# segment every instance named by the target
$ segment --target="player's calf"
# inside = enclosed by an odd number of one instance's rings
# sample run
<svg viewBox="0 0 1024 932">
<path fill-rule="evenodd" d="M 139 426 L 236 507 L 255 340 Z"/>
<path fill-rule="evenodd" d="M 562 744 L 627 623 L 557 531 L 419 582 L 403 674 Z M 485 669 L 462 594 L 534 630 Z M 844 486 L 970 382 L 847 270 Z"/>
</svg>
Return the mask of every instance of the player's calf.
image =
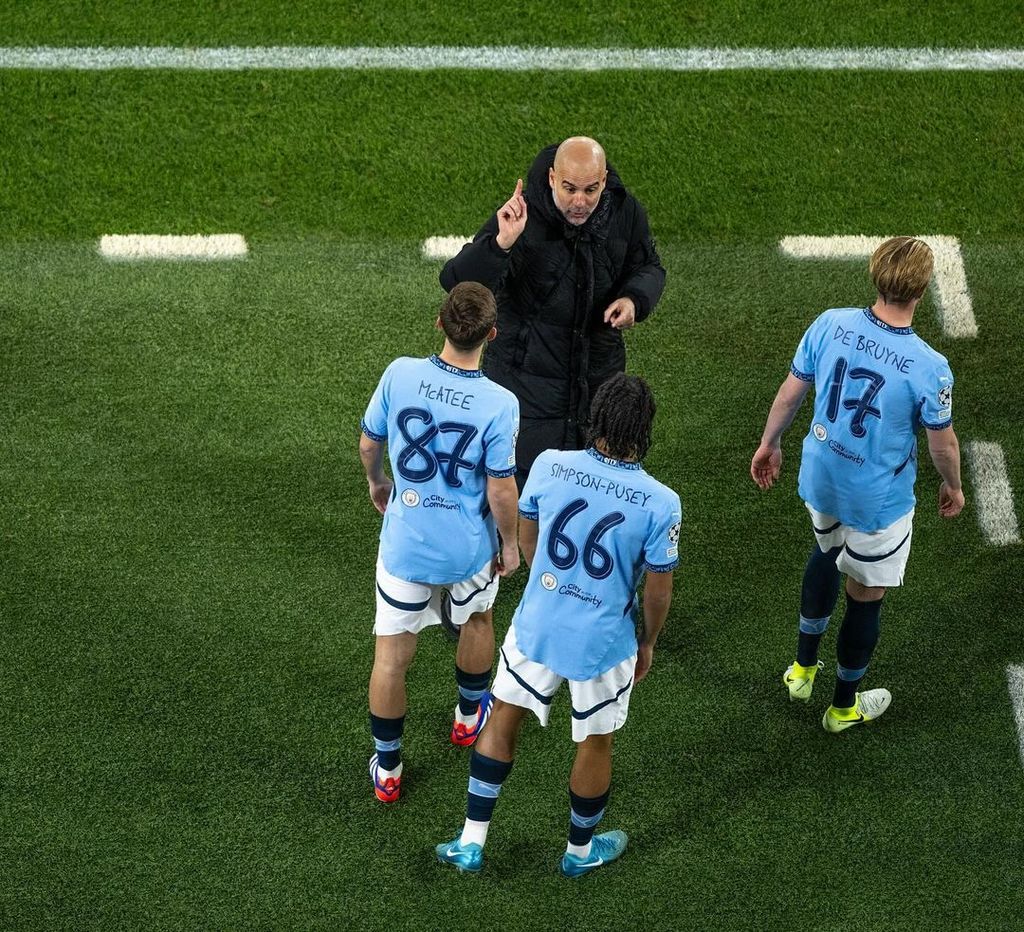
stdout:
<svg viewBox="0 0 1024 932">
<path fill-rule="evenodd" d="M 512 762 L 486 757 L 474 749 L 470 762 L 470 775 L 467 798 L 467 814 L 462 833 L 454 839 L 436 846 L 435 851 L 439 860 L 452 865 L 461 871 L 478 872 L 483 866 L 483 848 L 486 842 L 490 823 L 501 788 L 512 767 Z"/>
</svg>

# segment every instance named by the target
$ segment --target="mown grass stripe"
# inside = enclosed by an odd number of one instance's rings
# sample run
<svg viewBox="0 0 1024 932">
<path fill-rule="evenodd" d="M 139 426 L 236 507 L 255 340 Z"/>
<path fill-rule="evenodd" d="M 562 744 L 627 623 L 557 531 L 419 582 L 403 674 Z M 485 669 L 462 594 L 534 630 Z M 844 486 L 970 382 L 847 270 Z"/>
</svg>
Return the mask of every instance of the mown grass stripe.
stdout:
<svg viewBox="0 0 1024 932">
<path fill-rule="evenodd" d="M 41 47 L 0 47 L 0 69 L 59 70 L 168 69 L 175 70 L 234 71 L 261 69 L 284 70 L 394 70 L 573 71 L 590 72 L 631 70 L 654 71 L 968 71 L 982 72 L 1024 70 L 1024 48 L 973 49 L 868 47 L 864 48 L 603 48 L 483 46 L 304 46 L 192 48 L 157 46 L 119 47 Z"/>
</svg>

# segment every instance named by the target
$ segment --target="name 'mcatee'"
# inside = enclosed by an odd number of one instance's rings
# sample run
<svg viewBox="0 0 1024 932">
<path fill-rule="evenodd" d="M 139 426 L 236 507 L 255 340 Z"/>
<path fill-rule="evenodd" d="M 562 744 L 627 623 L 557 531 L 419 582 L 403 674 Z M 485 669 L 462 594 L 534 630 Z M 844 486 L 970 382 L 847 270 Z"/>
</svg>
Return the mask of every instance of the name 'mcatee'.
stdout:
<svg viewBox="0 0 1024 932">
<path fill-rule="evenodd" d="M 421 381 L 418 394 L 432 401 L 437 401 L 465 410 L 470 410 L 474 395 L 446 385 L 438 385 L 425 381 Z"/>
</svg>

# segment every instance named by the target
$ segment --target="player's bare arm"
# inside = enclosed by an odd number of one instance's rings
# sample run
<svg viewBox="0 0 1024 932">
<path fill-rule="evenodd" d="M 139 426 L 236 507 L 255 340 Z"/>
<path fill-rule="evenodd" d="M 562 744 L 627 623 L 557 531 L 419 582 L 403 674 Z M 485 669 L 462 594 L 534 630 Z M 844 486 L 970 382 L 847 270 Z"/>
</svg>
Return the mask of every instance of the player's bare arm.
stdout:
<svg viewBox="0 0 1024 932">
<path fill-rule="evenodd" d="M 794 419 L 812 383 L 798 378 L 790 373 L 779 388 L 769 413 L 760 444 L 751 461 L 750 471 L 752 479 L 763 491 L 772 487 L 780 474 L 782 461 L 781 438 Z"/>
<path fill-rule="evenodd" d="M 530 519 L 520 516 L 519 529 L 519 537 L 521 550 L 528 567 L 532 567 L 538 541 L 539 531 L 539 522 L 534 519 Z"/>
<path fill-rule="evenodd" d="M 510 575 L 518 569 L 520 560 L 518 538 L 518 492 L 514 476 L 499 478 L 489 476 L 487 480 L 487 498 L 501 538 L 502 547 L 498 562 L 497 571 L 501 577 Z"/>
<path fill-rule="evenodd" d="M 638 643 L 637 663 L 634 673 L 634 681 L 638 682 L 645 677 L 653 662 L 653 650 L 658 636 L 666 620 L 671 603 L 674 572 L 659 573 L 646 572 L 643 599 L 643 610 L 644 628 Z"/>
<path fill-rule="evenodd" d="M 517 182 L 514 194 L 497 210 L 497 218 L 499 231 L 496 237 L 497 244 L 506 251 L 510 250 L 525 228 L 528 215 L 527 203 L 522 193 L 523 183 L 521 177 Z"/>
<path fill-rule="evenodd" d="M 965 497 L 962 489 L 960 452 L 958 439 L 952 427 L 939 430 L 926 429 L 931 460 L 942 479 L 939 491 L 939 512 L 942 517 L 956 517 L 965 505 Z"/>
<path fill-rule="evenodd" d="M 360 437 L 359 450 L 360 458 L 366 473 L 371 501 L 380 514 L 384 515 L 393 487 L 393 482 L 383 470 L 384 444 L 374 440 L 363 433 Z"/>
</svg>

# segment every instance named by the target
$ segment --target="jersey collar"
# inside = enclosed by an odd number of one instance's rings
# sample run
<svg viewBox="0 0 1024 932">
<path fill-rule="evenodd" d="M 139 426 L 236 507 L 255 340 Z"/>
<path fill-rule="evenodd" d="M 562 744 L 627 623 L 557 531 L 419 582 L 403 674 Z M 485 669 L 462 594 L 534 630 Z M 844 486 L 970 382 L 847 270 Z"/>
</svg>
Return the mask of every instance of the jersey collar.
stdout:
<svg viewBox="0 0 1024 932">
<path fill-rule="evenodd" d="M 429 358 L 430 361 L 443 370 L 452 374 L 467 378 L 479 378 L 483 376 L 482 371 L 478 369 L 472 370 L 467 370 L 451 365 L 444 361 L 436 354 L 432 354 Z"/>
<path fill-rule="evenodd" d="M 886 331 L 895 334 L 913 334 L 914 330 L 910 327 L 894 327 L 881 320 L 871 311 L 870 307 L 865 307 L 864 312 L 865 316 L 873 323 L 877 326 Z"/>
<path fill-rule="evenodd" d="M 618 468 L 632 470 L 639 470 L 643 467 L 641 462 L 632 462 L 615 459 L 604 455 L 593 447 L 589 447 L 586 452 L 600 462 L 606 465 Z"/>
</svg>

